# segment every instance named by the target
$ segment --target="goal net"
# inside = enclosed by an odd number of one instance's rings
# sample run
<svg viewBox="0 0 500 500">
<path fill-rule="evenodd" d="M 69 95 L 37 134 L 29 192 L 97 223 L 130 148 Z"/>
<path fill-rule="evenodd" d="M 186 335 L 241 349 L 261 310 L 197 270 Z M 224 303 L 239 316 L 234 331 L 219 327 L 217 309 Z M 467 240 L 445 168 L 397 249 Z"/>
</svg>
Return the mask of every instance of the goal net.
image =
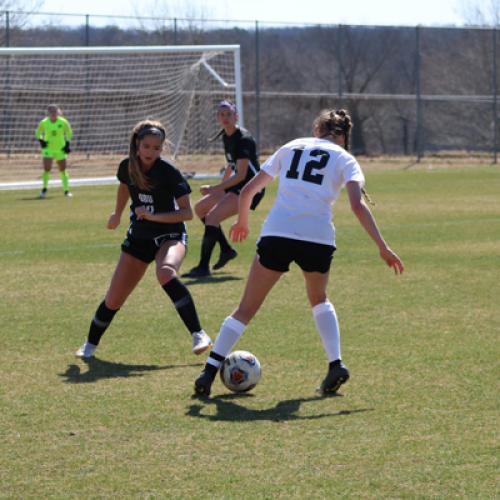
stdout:
<svg viewBox="0 0 500 500">
<path fill-rule="evenodd" d="M 12 48 L 0 49 L 0 108 L 2 116 L 0 123 L 0 154 L 9 156 L 36 152 L 39 148 L 33 134 L 39 121 L 46 116 L 47 104 L 58 104 L 73 128 L 72 151 L 86 155 L 127 154 L 131 130 L 136 123 L 147 118 L 160 120 L 165 126 L 173 155 L 206 153 L 220 150 L 220 141 L 208 141 L 218 130 L 215 113 L 217 101 L 226 98 L 234 99 L 238 107 L 241 125 L 243 119 L 239 45 L 217 46 L 104 47 L 46 48 Z"/>
</svg>

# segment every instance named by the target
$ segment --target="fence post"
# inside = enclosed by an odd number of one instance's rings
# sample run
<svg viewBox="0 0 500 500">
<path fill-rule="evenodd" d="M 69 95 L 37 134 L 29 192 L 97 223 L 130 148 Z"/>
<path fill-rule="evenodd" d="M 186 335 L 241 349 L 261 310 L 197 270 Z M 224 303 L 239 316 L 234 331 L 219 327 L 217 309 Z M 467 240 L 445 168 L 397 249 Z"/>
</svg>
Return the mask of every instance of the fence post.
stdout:
<svg viewBox="0 0 500 500">
<path fill-rule="evenodd" d="M 260 149 L 260 51 L 259 28 L 259 22 L 255 20 L 255 120 L 256 122 L 255 137 L 258 148 Z"/>
<path fill-rule="evenodd" d="M 342 64 L 341 60 L 342 56 L 341 42 L 342 38 L 341 36 L 342 26 L 340 23 L 337 28 L 336 45 L 337 66 L 338 78 L 337 84 L 339 89 L 337 89 L 339 102 L 338 105 L 340 109 L 341 106 L 343 89 L 342 86 Z"/>
<path fill-rule="evenodd" d="M 10 47 L 10 13 L 9 11 L 5 11 L 5 28 L 6 32 L 5 39 L 5 45 L 6 47 Z"/>
<path fill-rule="evenodd" d="M 493 27 L 492 33 L 493 43 L 493 51 L 492 49 L 493 57 L 493 76 L 492 80 L 493 92 L 493 156 L 493 163 L 497 165 L 498 143 L 498 127 L 497 104 L 497 28 Z"/>
<path fill-rule="evenodd" d="M 178 41 L 177 36 L 178 38 L 177 22 L 177 18 L 174 18 L 174 45 L 177 45 Z"/>
<path fill-rule="evenodd" d="M 86 14 L 85 17 L 85 46 L 89 46 L 90 44 L 90 18 L 89 14 Z"/>
<path fill-rule="evenodd" d="M 416 138 L 415 140 L 416 144 L 417 162 L 420 162 L 422 155 L 422 111 L 421 88 L 421 65 L 420 42 L 420 26 L 416 26 L 415 55 L 415 75 L 416 113 Z"/>
</svg>

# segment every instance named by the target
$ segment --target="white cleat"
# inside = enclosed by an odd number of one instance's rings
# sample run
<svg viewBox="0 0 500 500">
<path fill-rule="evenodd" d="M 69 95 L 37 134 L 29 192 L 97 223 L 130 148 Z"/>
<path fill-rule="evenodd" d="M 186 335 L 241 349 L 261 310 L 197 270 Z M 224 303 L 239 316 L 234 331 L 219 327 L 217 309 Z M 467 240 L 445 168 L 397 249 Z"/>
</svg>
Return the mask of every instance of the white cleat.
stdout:
<svg viewBox="0 0 500 500">
<path fill-rule="evenodd" d="M 200 330 L 199 332 L 194 332 L 192 335 L 193 343 L 192 352 L 197 355 L 201 354 L 211 347 L 212 343 L 210 337 L 206 334 L 204 330 Z"/>
<path fill-rule="evenodd" d="M 91 358 L 94 354 L 94 353 L 97 348 L 97 346 L 92 344 L 88 342 L 86 342 L 76 351 L 75 356 L 83 359 L 87 359 Z"/>
</svg>

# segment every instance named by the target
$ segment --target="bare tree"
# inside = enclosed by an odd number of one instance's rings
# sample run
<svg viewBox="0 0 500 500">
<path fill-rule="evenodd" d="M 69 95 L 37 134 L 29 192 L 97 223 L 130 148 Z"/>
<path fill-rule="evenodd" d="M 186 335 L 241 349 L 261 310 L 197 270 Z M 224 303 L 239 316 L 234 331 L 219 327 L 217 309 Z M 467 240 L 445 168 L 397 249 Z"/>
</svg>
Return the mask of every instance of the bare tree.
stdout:
<svg viewBox="0 0 500 500">
<path fill-rule="evenodd" d="M 176 41 L 185 44 L 195 44 L 202 43 L 202 39 L 205 31 L 204 25 L 209 17 L 209 11 L 205 4 L 194 0 L 184 3 L 178 2 L 176 6 L 166 0 L 154 0 L 151 10 L 154 14 L 154 18 L 142 18 L 143 13 L 139 3 L 134 8 L 140 27 L 143 30 L 152 32 L 156 34 L 159 43 L 170 44 Z M 174 40 L 176 27 L 181 31 L 183 37 L 182 41 Z M 176 24 L 174 27 L 174 20 Z"/>
<path fill-rule="evenodd" d="M 43 4 L 43 0 L 0 0 L 0 45 L 7 45 L 11 40 L 13 32 L 26 26 L 31 13 L 41 8 Z"/>
<path fill-rule="evenodd" d="M 462 15 L 466 24 L 480 26 L 491 26 L 500 27 L 500 0 L 462 0 L 461 9 Z"/>
<path fill-rule="evenodd" d="M 11 26 L 22 27 L 26 22 L 30 14 L 41 8 L 43 4 L 43 0 L 0 0 L 0 14 L 4 14 L 9 13 L 9 22 Z"/>
</svg>

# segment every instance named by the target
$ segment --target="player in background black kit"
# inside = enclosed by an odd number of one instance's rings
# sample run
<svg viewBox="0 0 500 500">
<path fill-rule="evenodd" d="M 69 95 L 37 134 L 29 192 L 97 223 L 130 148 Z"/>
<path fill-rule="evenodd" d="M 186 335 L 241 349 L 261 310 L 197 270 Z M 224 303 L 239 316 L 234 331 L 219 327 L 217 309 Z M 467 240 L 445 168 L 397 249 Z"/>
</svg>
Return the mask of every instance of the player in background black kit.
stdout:
<svg viewBox="0 0 500 500">
<path fill-rule="evenodd" d="M 184 277 L 195 278 L 206 277 L 211 275 L 209 264 L 211 256 L 217 242 L 220 246 L 220 254 L 218 262 L 212 266 L 214 270 L 220 269 L 230 260 L 237 256 L 237 252 L 231 247 L 224 234 L 220 225 L 222 221 L 238 213 L 238 200 L 241 189 L 259 172 L 260 166 L 257 155 L 257 147 L 254 139 L 249 132 L 237 125 L 238 116 L 236 106 L 227 99 L 219 103 L 217 111 L 217 117 L 222 129 L 216 137 L 222 136 L 227 165 L 223 179 L 220 183 L 212 186 L 205 185 L 200 188 L 203 198 L 195 204 L 195 213 L 205 225 L 205 230 L 202 242 L 200 260 L 198 265 L 182 276 Z M 252 202 L 251 209 L 255 209 L 264 195 L 264 190 L 256 194 Z"/>
<path fill-rule="evenodd" d="M 137 124 L 132 131 L 129 157 L 120 163 L 117 175 L 120 182 L 117 192 L 115 211 L 110 215 L 107 225 L 108 229 L 115 229 L 120 223 L 121 215 L 131 197 L 130 225 L 121 248 L 120 258 L 104 300 L 99 306 L 91 323 L 87 341 L 76 351 L 76 356 L 87 359 L 93 356 L 102 336 L 116 314 L 144 275 L 150 263 L 155 260 L 157 280 L 172 301 L 180 317 L 192 335 L 192 352 L 200 354 L 210 347 L 211 341 L 200 325 L 195 306 L 189 291 L 176 275 L 186 254 L 187 235 L 184 221 L 192 219 L 193 215 L 189 197 L 190 187 L 180 172 L 171 164 L 160 157 L 166 138 L 165 130 L 161 123 L 147 120 Z"/>
</svg>

